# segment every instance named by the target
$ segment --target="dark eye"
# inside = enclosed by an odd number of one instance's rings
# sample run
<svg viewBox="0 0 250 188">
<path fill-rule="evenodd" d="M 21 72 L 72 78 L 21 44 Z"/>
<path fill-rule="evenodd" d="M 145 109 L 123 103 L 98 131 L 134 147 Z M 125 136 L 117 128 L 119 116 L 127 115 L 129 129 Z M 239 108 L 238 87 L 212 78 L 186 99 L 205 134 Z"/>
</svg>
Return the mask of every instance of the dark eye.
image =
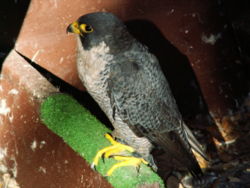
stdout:
<svg viewBox="0 0 250 188">
<path fill-rule="evenodd" d="M 86 32 L 92 32 L 93 30 L 93 29 L 90 25 L 86 25 L 85 28 Z"/>
<path fill-rule="evenodd" d="M 81 32 L 85 33 L 89 33 L 93 32 L 93 29 L 90 25 L 86 24 L 81 24 L 80 27 Z"/>
</svg>

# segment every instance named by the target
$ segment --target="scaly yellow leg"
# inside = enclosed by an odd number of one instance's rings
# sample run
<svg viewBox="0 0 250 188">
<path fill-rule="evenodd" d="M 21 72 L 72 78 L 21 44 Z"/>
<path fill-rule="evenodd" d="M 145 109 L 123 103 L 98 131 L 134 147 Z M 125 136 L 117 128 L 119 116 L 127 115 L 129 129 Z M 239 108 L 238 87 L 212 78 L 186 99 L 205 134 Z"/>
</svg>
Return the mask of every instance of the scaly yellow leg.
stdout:
<svg viewBox="0 0 250 188">
<path fill-rule="evenodd" d="M 109 134 L 105 134 L 105 138 L 113 145 L 104 148 L 99 151 L 98 152 L 94 158 L 92 163 L 91 166 L 93 168 L 98 165 L 99 160 L 103 155 L 105 159 L 111 156 L 116 160 L 122 161 L 112 166 L 108 172 L 107 171 L 107 176 L 110 176 L 113 172 L 116 169 L 123 166 L 134 166 L 138 167 L 141 163 L 147 164 L 149 163 L 142 158 L 138 158 L 130 156 L 121 156 L 113 155 L 124 151 L 134 152 L 134 148 L 131 147 L 120 143 L 113 139 Z"/>
</svg>

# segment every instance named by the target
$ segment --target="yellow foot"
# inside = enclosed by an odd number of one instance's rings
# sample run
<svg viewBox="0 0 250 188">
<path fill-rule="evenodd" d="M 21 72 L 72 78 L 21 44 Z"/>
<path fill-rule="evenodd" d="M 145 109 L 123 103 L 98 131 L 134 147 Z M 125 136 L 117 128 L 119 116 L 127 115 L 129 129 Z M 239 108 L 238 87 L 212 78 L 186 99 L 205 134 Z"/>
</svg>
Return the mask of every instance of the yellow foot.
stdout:
<svg viewBox="0 0 250 188">
<path fill-rule="evenodd" d="M 123 166 L 132 166 L 139 167 L 141 163 L 147 164 L 149 163 L 142 158 L 138 158 L 130 156 L 119 156 L 115 154 L 125 151 L 134 152 L 134 148 L 131 147 L 120 143 L 114 140 L 109 134 L 105 134 L 105 138 L 109 140 L 112 145 L 104 148 L 97 153 L 91 165 L 92 169 L 93 168 L 98 165 L 99 160 L 103 155 L 105 159 L 106 158 L 109 158 L 111 155 L 115 160 L 122 161 L 112 166 L 107 173 L 107 176 L 110 176 L 114 171 L 116 169 Z"/>
<path fill-rule="evenodd" d="M 127 166 L 135 166 L 137 168 L 139 167 L 141 163 L 143 163 L 147 165 L 149 163 L 142 158 L 138 158 L 130 156 L 114 156 L 113 158 L 116 160 L 123 161 L 113 165 L 108 171 L 106 176 L 110 176 L 114 171 L 116 169 L 120 167 Z"/>
</svg>

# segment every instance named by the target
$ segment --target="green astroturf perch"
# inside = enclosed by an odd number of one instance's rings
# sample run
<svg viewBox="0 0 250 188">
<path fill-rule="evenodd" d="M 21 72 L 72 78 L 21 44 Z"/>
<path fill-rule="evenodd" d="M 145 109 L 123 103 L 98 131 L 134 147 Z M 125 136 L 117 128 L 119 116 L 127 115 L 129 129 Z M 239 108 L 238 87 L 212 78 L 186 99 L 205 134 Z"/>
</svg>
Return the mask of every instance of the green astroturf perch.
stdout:
<svg viewBox="0 0 250 188">
<path fill-rule="evenodd" d="M 104 137 L 105 133 L 112 132 L 106 127 L 101 123 L 87 110 L 71 97 L 67 95 L 63 94 L 56 94 L 49 97 L 42 103 L 41 108 L 41 118 L 45 125 L 51 130 L 63 139 L 72 149 L 78 153 L 90 164 L 92 163 L 97 151 L 107 146 L 111 145 L 108 140 Z M 111 183 L 113 187 L 118 188 L 135 188 L 140 185 L 147 184 L 151 184 L 157 182 L 159 183 L 160 187 L 164 187 L 163 182 L 158 175 L 153 172 L 148 166 L 141 164 L 139 174 L 136 168 L 132 166 L 128 166 L 119 168 L 113 172 L 112 176 L 107 177 L 107 180 Z M 104 176 L 113 164 L 117 163 L 117 161 L 111 158 L 107 158 L 109 159 L 105 159 L 105 164 L 101 159 L 97 167 L 96 165 L 96 170 Z"/>
</svg>

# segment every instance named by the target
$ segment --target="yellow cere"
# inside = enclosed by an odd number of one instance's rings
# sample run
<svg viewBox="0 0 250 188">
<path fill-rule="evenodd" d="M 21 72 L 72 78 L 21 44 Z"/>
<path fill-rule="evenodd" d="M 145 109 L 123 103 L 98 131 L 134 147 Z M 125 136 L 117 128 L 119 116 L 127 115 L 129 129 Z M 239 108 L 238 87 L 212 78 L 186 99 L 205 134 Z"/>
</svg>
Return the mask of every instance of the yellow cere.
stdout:
<svg viewBox="0 0 250 188">
<path fill-rule="evenodd" d="M 71 24 L 71 28 L 73 32 L 73 33 L 80 34 L 81 33 L 79 29 L 79 25 L 78 22 L 74 22 Z"/>
</svg>

